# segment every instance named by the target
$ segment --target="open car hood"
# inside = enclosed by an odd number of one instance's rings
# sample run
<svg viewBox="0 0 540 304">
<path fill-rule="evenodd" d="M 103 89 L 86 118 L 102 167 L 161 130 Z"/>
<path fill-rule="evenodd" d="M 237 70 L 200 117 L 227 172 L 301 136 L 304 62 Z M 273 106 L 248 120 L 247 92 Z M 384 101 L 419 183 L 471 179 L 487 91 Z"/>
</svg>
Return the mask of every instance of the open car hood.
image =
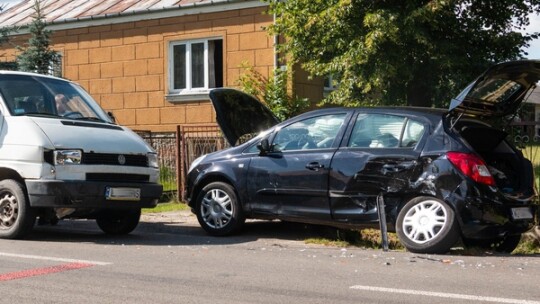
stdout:
<svg viewBox="0 0 540 304">
<path fill-rule="evenodd" d="M 479 77 L 465 88 L 451 103 L 449 109 L 449 113 L 463 113 L 469 115 L 484 117 L 500 117 L 510 115 L 515 113 L 523 100 L 527 97 L 529 92 L 533 89 L 540 78 L 540 60 L 521 60 L 502 63 L 492 66 Z"/>
<path fill-rule="evenodd" d="M 209 96 L 215 109 L 217 122 L 221 129 L 226 139 L 232 147 L 271 127 L 279 123 L 279 121 L 271 110 L 254 97 L 238 90 L 224 88 L 210 90 Z"/>
</svg>

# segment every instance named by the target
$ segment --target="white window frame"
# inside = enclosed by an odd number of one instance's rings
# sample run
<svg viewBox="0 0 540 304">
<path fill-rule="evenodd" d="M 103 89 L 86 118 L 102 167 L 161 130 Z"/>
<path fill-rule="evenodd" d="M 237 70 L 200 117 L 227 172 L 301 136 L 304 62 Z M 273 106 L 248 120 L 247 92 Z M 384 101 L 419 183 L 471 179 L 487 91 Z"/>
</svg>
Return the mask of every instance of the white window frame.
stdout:
<svg viewBox="0 0 540 304">
<path fill-rule="evenodd" d="M 220 37 L 214 37 L 210 38 L 179 41 L 173 41 L 169 43 L 168 76 L 169 94 L 177 94 L 181 95 L 186 94 L 207 93 L 209 90 L 209 54 L 208 49 L 209 41 L 216 40 L 224 40 Z M 191 61 L 192 57 L 192 53 L 191 49 L 193 44 L 198 44 L 203 42 L 204 46 L 204 87 L 193 87 L 192 82 L 192 66 Z M 180 45 L 185 45 L 186 49 L 185 56 L 186 68 L 185 72 L 186 78 L 186 88 L 182 89 L 175 89 L 174 86 L 174 47 Z"/>
</svg>

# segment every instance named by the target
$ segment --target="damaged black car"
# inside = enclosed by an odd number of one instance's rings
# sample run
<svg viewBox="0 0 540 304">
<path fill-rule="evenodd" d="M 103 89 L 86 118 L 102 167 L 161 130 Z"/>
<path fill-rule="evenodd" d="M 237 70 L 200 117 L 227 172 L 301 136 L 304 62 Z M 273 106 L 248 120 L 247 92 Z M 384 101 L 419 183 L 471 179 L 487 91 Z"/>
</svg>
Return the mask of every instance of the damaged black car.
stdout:
<svg viewBox="0 0 540 304">
<path fill-rule="evenodd" d="M 187 178 L 186 197 L 201 226 L 211 235 L 227 235 L 239 231 L 247 218 L 273 219 L 354 228 L 378 226 L 377 197 L 384 198 L 387 223 L 397 234 L 401 242 L 409 251 L 421 253 L 444 253 L 459 242 L 510 252 L 518 245 L 521 234 L 534 226 L 535 198 L 533 167 L 509 139 L 502 122 L 517 111 L 529 91 L 534 88 L 540 77 L 540 61 L 523 60 L 498 64 L 489 69 L 453 100 L 449 109 L 401 107 L 337 108 L 315 110 L 279 123 L 271 111 L 251 96 L 232 89 L 214 89 L 210 96 L 216 110 L 217 120 L 227 140 L 233 147 L 200 157 L 192 163 Z M 259 134 L 239 145 L 246 136 Z"/>
</svg>

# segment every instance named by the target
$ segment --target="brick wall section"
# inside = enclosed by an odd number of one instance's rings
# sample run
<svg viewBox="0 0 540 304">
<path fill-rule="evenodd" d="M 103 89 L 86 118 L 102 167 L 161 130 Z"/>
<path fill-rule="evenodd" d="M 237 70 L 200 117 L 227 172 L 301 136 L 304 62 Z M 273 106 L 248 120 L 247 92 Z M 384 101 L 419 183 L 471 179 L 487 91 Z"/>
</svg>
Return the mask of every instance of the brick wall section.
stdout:
<svg viewBox="0 0 540 304">
<path fill-rule="evenodd" d="M 256 8 L 222 12 L 100 26 L 60 31 L 55 32 L 52 38 L 52 47 L 63 53 L 63 74 L 65 78 L 79 82 L 100 104 L 105 110 L 113 112 L 118 122 L 135 130 L 174 131 L 177 124 L 215 123 L 215 114 L 209 101 L 173 102 L 166 101 L 168 76 L 167 56 L 169 41 L 216 37 L 222 37 L 224 49 L 224 86 L 237 86 L 236 82 L 241 72 L 239 67 L 242 62 L 246 61 L 267 76 L 273 67 L 273 38 L 262 28 L 272 23 L 272 16 L 264 13 L 265 8 Z M 0 60 L 14 60 L 16 51 L 8 48 L 0 49 Z M 28 37 L 15 37 L 14 43 L 22 46 Z"/>
</svg>

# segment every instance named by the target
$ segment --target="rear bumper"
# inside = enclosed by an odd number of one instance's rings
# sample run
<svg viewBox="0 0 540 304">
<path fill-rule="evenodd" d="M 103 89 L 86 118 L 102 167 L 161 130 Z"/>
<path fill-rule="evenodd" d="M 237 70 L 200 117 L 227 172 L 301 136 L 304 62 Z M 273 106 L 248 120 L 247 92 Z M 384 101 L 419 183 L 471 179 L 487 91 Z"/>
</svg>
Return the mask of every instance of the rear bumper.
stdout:
<svg viewBox="0 0 540 304">
<path fill-rule="evenodd" d="M 467 238 L 476 239 L 493 239 L 498 237 L 502 237 L 506 235 L 518 235 L 531 229 L 535 223 L 535 215 L 537 211 L 537 206 L 532 204 L 506 205 L 484 204 L 467 204 L 461 214 L 461 223 L 463 236 Z M 529 208 L 533 217 L 530 219 L 514 219 L 512 215 L 512 208 Z"/>
<path fill-rule="evenodd" d="M 162 185 L 155 183 L 132 183 L 110 182 L 70 181 L 48 180 L 26 180 L 26 184 L 30 206 L 35 207 L 70 208 L 121 208 L 125 209 L 138 208 L 151 208 L 156 206 L 162 193 Z M 140 189 L 140 200 L 110 200 L 106 198 L 106 187 L 115 187 L 136 188 Z"/>
</svg>

